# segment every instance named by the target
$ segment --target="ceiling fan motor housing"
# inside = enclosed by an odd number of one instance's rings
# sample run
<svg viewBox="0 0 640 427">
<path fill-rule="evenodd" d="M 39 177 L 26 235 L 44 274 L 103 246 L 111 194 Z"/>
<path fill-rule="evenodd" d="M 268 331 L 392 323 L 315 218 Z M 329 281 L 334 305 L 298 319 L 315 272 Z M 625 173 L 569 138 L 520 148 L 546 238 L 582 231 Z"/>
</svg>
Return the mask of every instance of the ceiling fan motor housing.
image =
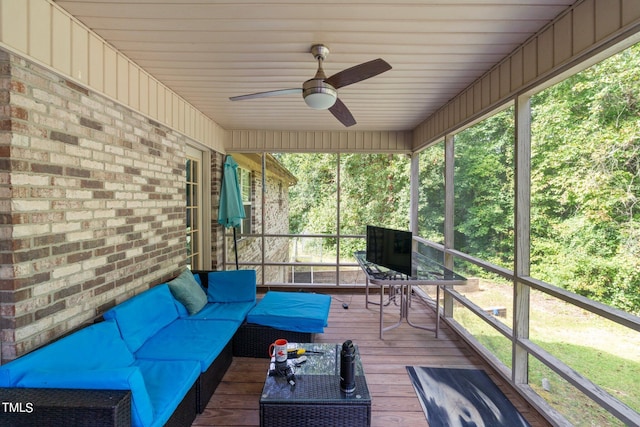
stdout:
<svg viewBox="0 0 640 427">
<path fill-rule="evenodd" d="M 315 78 L 306 81 L 303 85 L 303 97 L 307 105 L 311 108 L 321 110 L 328 109 L 335 104 L 337 97 L 337 92 L 335 88 L 321 79 L 315 79 Z"/>
</svg>

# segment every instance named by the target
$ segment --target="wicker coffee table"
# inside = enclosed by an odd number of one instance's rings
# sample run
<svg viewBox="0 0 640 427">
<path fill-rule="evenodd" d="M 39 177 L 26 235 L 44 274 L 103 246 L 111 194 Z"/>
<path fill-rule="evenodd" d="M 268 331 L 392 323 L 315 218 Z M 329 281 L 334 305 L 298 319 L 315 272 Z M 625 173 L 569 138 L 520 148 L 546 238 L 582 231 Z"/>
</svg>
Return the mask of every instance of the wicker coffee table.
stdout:
<svg viewBox="0 0 640 427">
<path fill-rule="evenodd" d="M 340 390 L 340 354 L 341 344 L 321 344 L 305 343 L 297 345 L 306 350 L 307 362 L 295 368 L 295 385 L 291 386 L 285 377 L 267 375 L 260 401 L 260 427 L 332 426 L 345 427 L 371 426 L 371 400 L 359 354 L 356 355 L 356 390 L 348 395 Z"/>
</svg>

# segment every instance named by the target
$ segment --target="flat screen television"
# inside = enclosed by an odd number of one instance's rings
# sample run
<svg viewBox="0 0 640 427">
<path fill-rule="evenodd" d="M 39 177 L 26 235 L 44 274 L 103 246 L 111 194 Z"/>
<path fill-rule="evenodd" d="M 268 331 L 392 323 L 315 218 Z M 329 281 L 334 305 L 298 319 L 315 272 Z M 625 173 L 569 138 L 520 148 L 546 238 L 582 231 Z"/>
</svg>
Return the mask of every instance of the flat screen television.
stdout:
<svg viewBox="0 0 640 427">
<path fill-rule="evenodd" d="M 412 233 L 409 231 L 404 231 L 368 225 L 367 224 L 366 241 L 366 261 L 382 266 L 408 276 L 412 276 Z"/>
</svg>

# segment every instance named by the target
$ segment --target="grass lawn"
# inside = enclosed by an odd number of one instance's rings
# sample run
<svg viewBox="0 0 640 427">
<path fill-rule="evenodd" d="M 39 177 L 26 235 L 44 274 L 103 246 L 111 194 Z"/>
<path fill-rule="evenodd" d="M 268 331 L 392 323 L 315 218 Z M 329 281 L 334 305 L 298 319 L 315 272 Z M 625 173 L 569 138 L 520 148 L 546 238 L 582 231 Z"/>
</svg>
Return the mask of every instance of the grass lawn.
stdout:
<svg viewBox="0 0 640 427">
<path fill-rule="evenodd" d="M 582 375 L 636 411 L 640 412 L 640 333 L 620 326 L 598 316 L 557 300 L 539 292 L 532 292 L 531 297 L 530 339 Z M 530 356 L 529 382 L 532 388 L 576 426 L 607 426 L 624 425 L 536 359 Z M 464 309 L 456 308 L 455 318 L 468 329 L 507 366 L 511 366 L 511 342 L 485 323 Z M 507 308 L 507 317 L 499 319 L 511 328 L 512 287 L 481 280 L 479 290 L 463 293 L 480 307 L 502 306 Z"/>
</svg>

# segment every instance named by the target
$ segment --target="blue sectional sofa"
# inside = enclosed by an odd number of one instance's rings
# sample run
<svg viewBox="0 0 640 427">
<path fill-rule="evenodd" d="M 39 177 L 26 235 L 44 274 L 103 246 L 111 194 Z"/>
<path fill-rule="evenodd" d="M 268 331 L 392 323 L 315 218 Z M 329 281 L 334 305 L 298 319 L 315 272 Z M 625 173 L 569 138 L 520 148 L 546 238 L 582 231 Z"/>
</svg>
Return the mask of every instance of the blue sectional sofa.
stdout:
<svg viewBox="0 0 640 427">
<path fill-rule="evenodd" d="M 178 278 L 145 291 L 105 312 L 102 321 L 84 328 L 0 367 L 0 400 L 21 404 L 31 403 L 30 411 L 18 411 L 3 414 L 3 421 L 13 425 L 37 425 L 44 420 L 49 424 L 55 420 L 56 425 L 73 425 L 96 424 L 99 407 L 93 413 L 82 397 L 98 393 L 96 400 L 112 406 L 115 399 L 123 405 L 106 411 L 105 424 L 143 426 L 190 425 L 198 412 L 202 412 L 232 360 L 232 338 L 256 302 L 256 273 L 252 270 L 192 273 L 186 269 Z M 127 391 L 121 400 L 122 393 L 115 398 L 113 390 Z M 62 395 L 66 402 L 50 404 Z M 206 288 L 202 284 L 203 274 L 206 279 Z"/>
</svg>

